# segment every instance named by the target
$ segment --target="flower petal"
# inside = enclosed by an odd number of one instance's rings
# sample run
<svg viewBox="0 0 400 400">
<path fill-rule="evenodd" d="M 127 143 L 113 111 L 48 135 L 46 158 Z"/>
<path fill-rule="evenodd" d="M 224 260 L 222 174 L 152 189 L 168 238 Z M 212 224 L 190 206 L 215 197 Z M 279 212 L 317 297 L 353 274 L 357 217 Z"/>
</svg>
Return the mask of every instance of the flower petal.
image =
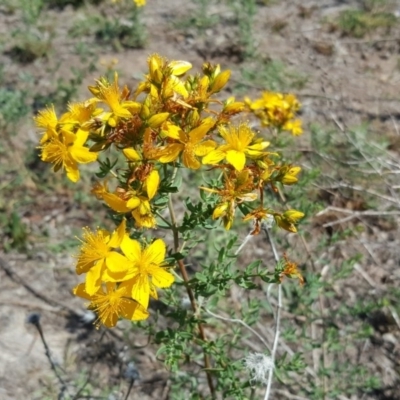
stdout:
<svg viewBox="0 0 400 400">
<path fill-rule="evenodd" d="M 142 255 L 142 251 L 140 243 L 137 241 L 132 239 L 127 235 L 125 235 L 122 241 L 120 246 L 122 251 L 127 258 L 135 264 L 139 263 Z"/>
<path fill-rule="evenodd" d="M 100 289 L 101 285 L 101 278 L 103 270 L 105 265 L 104 260 L 101 260 L 96 264 L 87 272 L 86 276 L 85 289 L 87 294 L 91 296 L 93 295 Z"/>
<path fill-rule="evenodd" d="M 226 159 L 228 163 L 232 165 L 235 169 L 239 171 L 243 170 L 246 160 L 245 154 L 242 152 L 234 150 L 228 150 L 226 154 Z"/>
<path fill-rule="evenodd" d="M 184 145 L 179 143 L 175 143 L 173 144 L 167 145 L 164 149 L 160 150 L 158 160 L 162 163 L 168 163 L 174 161 L 178 157 L 180 152 L 184 149 Z"/>
<path fill-rule="evenodd" d="M 194 153 L 193 148 L 189 149 L 188 148 L 183 151 L 182 158 L 183 163 L 187 168 L 194 169 L 199 169 L 201 165 L 201 164 L 196 158 Z"/>
<path fill-rule="evenodd" d="M 130 210 L 132 210 L 138 207 L 139 206 L 141 202 L 139 198 L 135 196 L 132 196 L 126 203 L 126 207 Z"/>
<path fill-rule="evenodd" d="M 133 148 L 126 148 L 122 150 L 122 151 L 126 158 L 130 161 L 137 161 L 141 160 L 141 157 L 139 153 Z"/>
<path fill-rule="evenodd" d="M 216 122 L 211 118 L 206 118 L 201 125 L 194 129 L 189 132 L 189 141 L 193 143 L 198 143 L 209 131 L 213 126 Z"/>
<path fill-rule="evenodd" d="M 192 64 L 189 63 L 189 62 L 181 60 L 176 60 L 169 62 L 168 67 L 169 68 L 170 68 L 172 74 L 178 76 L 183 74 L 192 68 Z"/>
<path fill-rule="evenodd" d="M 163 288 L 169 287 L 171 286 L 175 279 L 173 275 L 165 269 L 163 268 L 154 266 L 148 271 L 151 273 L 152 277 L 152 282 L 156 287 Z"/>
<path fill-rule="evenodd" d="M 212 151 L 216 147 L 216 143 L 212 140 L 208 140 L 196 146 L 194 151 L 196 156 L 204 157 L 206 155 Z"/>
<path fill-rule="evenodd" d="M 82 298 L 89 300 L 91 300 L 91 296 L 86 292 L 85 287 L 85 283 L 80 283 L 80 284 L 76 286 L 73 290 L 73 294 Z"/>
<path fill-rule="evenodd" d="M 166 250 L 166 246 L 162 239 L 157 239 L 149 246 L 144 250 L 142 258 L 142 262 L 144 262 L 150 265 L 150 264 L 159 265 L 164 261 L 165 257 Z"/>
<path fill-rule="evenodd" d="M 146 309 L 148 308 L 150 292 L 150 286 L 148 278 L 146 275 L 140 275 L 135 281 L 132 287 L 132 298 L 135 300 Z"/>
<path fill-rule="evenodd" d="M 128 319 L 133 321 L 144 320 L 148 318 L 149 317 L 149 313 L 138 303 L 132 300 L 126 299 L 121 299 L 120 307 L 121 315 L 123 318 Z"/>
<path fill-rule="evenodd" d="M 65 168 L 68 179 L 75 183 L 79 181 L 80 177 L 80 173 L 77 164 L 74 162 L 72 163 L 65 164 Z M 53 168 L 56 168 L 56 164 L 55 167 Z"/>
<path fill-rule="evenodd" d="M 126 221 L 124 218 L 118 227 L 113 233 L 109 242 L 107 243 L 109 247 L 115 248 L 119 247 L 121 243 L 126 232 Z"/>
<path fill-rule="evenodd" d="M 202 160 L 202 164 L 209 164 L 213 165 L 217 164 L 222 160 L 225 158 L 225 153 L 217 149 L 216 149 L 207 154 Z"/>
<path fill-rule="evenodd" d="M 157 170 L 153 170 L 146 179 L 146 188 L 149 199 L 150 200 L 154 197 L 157 192 L 160 180 L 160 178 L 159 174 Z"/>
<path fill-rule="evenodd" d="M 168 122 L 167 123 L 163 125 L 163 129 L 161 131 L 162 137 L 166 136 L 173 139 L 179 140 L 180 136 L 181 128 Z"/>
<path fill-rule="evenodd" d="M 126 202 L 116 195 L 112 193 L 105 192 L 104 194 L 103 192 L 103 198 L 106 203 L 109 207 L 115 211 L 122 213 L 125 213 L 131 211 L 131 208 L 127 207 Z"/>
<path fill-rule="evenodd" d="M 132 263 L 125 257 L 122 255 L 116 252 L 112 251 L 107 256 L 105 262 L 106 260 L 106 265 L 109 270 L 113 273 L 122 273 L 127 272 Z"/>
<path fill-rule="evenodd" d="M 82 147 L 73 146 L 70 150 L 71 157 L 77 162 L 83 164 L 93 162 L 97 159 L 98 155 L 96 152 L 90 152 L 88 148 L 84 147 Z"/>
</svg>

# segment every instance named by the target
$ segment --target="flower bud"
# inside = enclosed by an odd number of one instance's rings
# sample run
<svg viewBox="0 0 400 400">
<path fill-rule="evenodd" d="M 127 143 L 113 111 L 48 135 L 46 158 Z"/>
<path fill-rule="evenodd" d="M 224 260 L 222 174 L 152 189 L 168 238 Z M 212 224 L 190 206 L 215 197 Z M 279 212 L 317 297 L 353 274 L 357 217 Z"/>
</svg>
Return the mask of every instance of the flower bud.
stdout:
<svg viewBox="0 0 400 400">
<path fill-rule="evenodd" d="M 283 213 L 282 217 L 288 221 L 294 223 L 295 223 L 299 220 L 304 217 L 305 214 L 299 211 L 292 209 Z"/>
<path fill-rule="evenodd" d="M 182 75 L 186 72 L 192 68 L 192 64 L 186 61 L 179 60 L 177 61 L 172 61 L 168 64 L 168 68 L 170 69 L 172 75 L 178 76 Z"/>
<path fill-rule="evenodd" d="M 154 129 L 157 128 L 168 119 L 169 115 L 168 111 L 163 113 L 161 113 L 153 115 L 147 122 L 148 126 Z"/>
<path fill-rule="evenodd" d="M 218 92 L 225 86 L 229 79 L 231 74 L 231 70 L 227 70 L 217 75 L 213 83 L 212 82 L 211 91 L 212 93 L 216 93 Z"/>
</svg>

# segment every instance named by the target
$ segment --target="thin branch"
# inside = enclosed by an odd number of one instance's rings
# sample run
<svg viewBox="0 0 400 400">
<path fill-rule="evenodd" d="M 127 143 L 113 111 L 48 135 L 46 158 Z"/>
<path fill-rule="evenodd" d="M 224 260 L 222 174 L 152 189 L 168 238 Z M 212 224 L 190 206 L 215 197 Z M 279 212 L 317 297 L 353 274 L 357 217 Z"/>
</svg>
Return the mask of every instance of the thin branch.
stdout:
<svg viewBox="0 0 400 400">
<path fill-rule="evenodd" d="M 240 252 L 244 247 L 250 240 L 251 238 L 252 240 L 253 236 L 254 235 L 248 234 L 243 241 L 234 254 L 235 254 L 235 256 L 239 254 Z"/>
<path fill-rule="evenodd" d="M 236 323 L 238 323 L 242 325 L 256 336 L 268 349 L 271 352 L 270 346 L 269 345 L 261 335 L 242 320 L 240 319 L 224 317 L 216 314 L 205 308 L 204 309 L 205 311 L 214 318 L 229 322 Z"/>
<path fill-rule="evenodd" d="M 50 364 L 51 368 L 54 373 L 60 384 L 60 391 L 58 397 L 60 400 L 64 398 L 64 392 L 68 392 L 67 388 L 67 384 L 61 376 L 58 371 L 55 364 L 52 359 L 49 347 L 45 339 L 43 331 L 40 322 L 40 315 L 36 313 L 32 313 L 28 318 L 28 323 L 32 324 L 37 330 L 39 334 L 45 350 L 45 354 Z"/>
<path fill-rule="evenodd" d="M 82 315 L 73 308 L 66 305 L 56 300 L 50 298 L 44 295 L 35 289 L 27 283 L 17 274 L 13 271 L 11 267 L 6 260 L 0 257 L 0 268 L 4 270 L 5 274 L 14 282 L 21 285 L 29 292 L 37 298 L 54 307 L 58 307 L 71 313 L 76 316 L 81 317 Z"/>
<path fill-rule="evenodd" d="M 268 375 L 267 387 L 265 395 L 263 400 L 269 400 L 272 384 L 273 375 L 275 368 L 275 359 L 279 341 L 280 333 L 281 312 L 282 308 L 282 286 L 280 283 L 278 286 L 278 302 L 276 310 L 276 317 L 275 334 L 272 351 L 271 352 L 271 358 L 274 366 L 269 370 Z M 279 262 L 279 256 L 277 251 L 269 229 L 265 227 L 264 230 L 271 246 L 274 256 L 276 262 Z"/>
<path fill-rule="evenodd" d="M 359 218 L 365 216 L 381 216 L 396 215 L 400 215 L 400 212 L 392 211 L 394 212 L 372 211 L 369 210 L 365 211 L 355 211 L 347 210 L 351 212 L 349 216 L 330 222 L 326 223 L 321 226 L 325 228 L 329 227 L 349 221 L 355 218 Z"/>
<path fill-rule="evenodd" d="M 334 189 L 343 188 L 348 188 L 353 190 L 362 192 L 367 193 L 380 198 L 387 201 L 396 204 L 398 207 L 400 204 L 398 200 L 393 198 L 393 197 L 386 196 L 374 191 L 370 190 L 364 188 L 359 186 L 355 186 L 342 182 L 338 182 L 337 184 L 330 186 L 326 188 L 324 187 L 320 187 L 320 186 L 313 183 L 313 187 L 314 186 L 322 190 L 326 190 L 326 191 Z"/>
</svg>

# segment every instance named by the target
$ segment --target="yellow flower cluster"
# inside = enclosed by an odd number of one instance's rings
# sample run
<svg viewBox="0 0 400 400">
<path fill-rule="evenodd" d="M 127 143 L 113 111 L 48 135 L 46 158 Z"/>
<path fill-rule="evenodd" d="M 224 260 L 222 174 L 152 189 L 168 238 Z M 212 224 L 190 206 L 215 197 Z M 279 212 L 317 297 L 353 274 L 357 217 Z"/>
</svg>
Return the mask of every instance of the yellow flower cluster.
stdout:
<svg viewBox="0 0 400 400">
<path fill-rule="evenodd" d="M 77 164 L 94 162 L 97 158 L 97 153 L 91 152 L 85 147 L 89 134 L 88 130 L 85 126 L 89 120 L 95 107 L 95 103 L 90 101 L 84 104 L 75 104 L 70 106 L 68 111 L 58 120 L 53 106 L 40 112 L 35 119 L 37 126 L 44 130 L 43 135 L 40 141 L 41 157 L 43 161 L 53 163 L 53 168 L 55 172 L 62 168 L 66 170 L 67 176 L 71 181 L 76 182 L 79 180 L 80 176 Z"/>
<path fill-rule="evenodd" d="M 137 7 L 142 7 L 146 5 L 147 0 L 133 0 L 133 1 Z M 116 3 L 122 0 L 112 0 L 112 3 Z"/>
<path fill-rule="evenodd" d="M 263 126 L 275 128 L 279 131 L 289 131 L 295 136 L 301 135 L 303 132 L 301 122 L 299 119 L 295 119 L 296 114 L 300 108 L 300 104 L 297 99 L 293 94 L 286 94 L 270 92 L 267 91 L 262 94 L 262 97 L 253 101 L 247 97 L 245 98 L 245 102 L 250 112 L 260 119 Z"/>
<path fill-rule="evenodd" d="M 68 111 L 58 118 L 53 107 L 40 111 L 35 120 L 42 133 L 40 144 L 42 161 L 53 163 L 55 171 L 63 169 L 71 181 L 76 182 L 80 179 L 79 164 L 98 161 L 101 166 L 105 166 L 98 155 L 111 148 L 119 152 L 122 162 L 115 173 L 109 165 L 108 171 L 115 181 L 106 180 L 93 184 L 92 193 L 115 213 L 123 216 L 123 223 L 112 233 L 100 228 L 96 232 L 85 230 L 76 269 L 78 274 L 86 273 L 86 280 L 75 289 L 75 294 L 90 300 L 90 307 L 96 310 L 102 323 L 113 327 L 119 317 L 137 320 L 146 318 L 149 296 L 156 298 L 155 287 L 165 288 L 175 281 L 164 265 L 166 248 L 163 240 L 157 239 L 147 246 L 130 238 L 125 219 L 134 223 L 136 229 L 148 229 L 155 228 L 173 179 L 175 168 L 198 169 L 205 165 L 220 172 L 220 180 L 217 186 L 200 188 L 209 193 L 214 208 L 212 218 L 221 220 L 227 230 L 231 228 L 237 208 L 245 209 L 244 221 L 252 220 L 254 224 L 253 234 L 259 233 L 262 220 L 273 218 L 280 227 L 296 233 L 296 224 L 304 214 L 293 209 L 280 214 L 264 206 L 264 188 L 269 187 L 276 192 L 276 184 L 291 185 L 296 183 L 300 167 L 278 162 L 278 154 L 266 151 L 270 143 L 258 134 L 244 121 L 233 122 L 233 117 L 245 110 L 245 104 L 231 97 L 224 101 L 218 100 L 215 95 L 224 88 L 230 77 L 230 70 L 221 71 L 220 65 L 203 64 L 203 74 L 185 75 L 193 67 L 187 61 L 169 61 L 154 53 L 148 60 L 148 72 L 133 92 L 127 87 L 119 87 L 117 73 L 112 81 L 102 77 L 89 89 L 93 97 L 81 103 L 70 104 Z M 276 95 L 275 109 L 270 105 L 255 108 L 275 117 L 268 120 L 270 125 L 287 127 L 299 105 L 293 96 Z"/>
<path fill-rule="evenodd" d="M 174 281 L 174 277 L 165 267 L 166 244 L 159 238 L 148 246 L 143 248 L 139 242 L 130 238 L 126 230 L 126 223 L 124 219 L 117 229 L 112 233 L 100 228 L 95 232 L 85 229 L 80 253 L 77 257 L 76 270 L 78 274 L 86 273 L 86 280 L 74 289 L 74 294 L 90 301 L 89 307 L 97 312 L 99 321 L 109 328 L 115 326 L 119 316 L 133 321 L 146 319 L 149 315 L 147 311 L 150 296 L 157 299 L 156 288 L 165 288 L 171 286 Z"/>
</svg>

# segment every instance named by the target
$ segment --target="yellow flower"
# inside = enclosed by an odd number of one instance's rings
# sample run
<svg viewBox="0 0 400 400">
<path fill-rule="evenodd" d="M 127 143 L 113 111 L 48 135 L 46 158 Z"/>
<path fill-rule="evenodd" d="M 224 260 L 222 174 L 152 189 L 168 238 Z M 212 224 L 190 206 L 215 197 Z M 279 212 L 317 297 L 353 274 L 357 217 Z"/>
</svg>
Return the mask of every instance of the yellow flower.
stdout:
<svg viewBox="0 0 400 400">
<path fill-rule="evenodd" d="M 279 278 L 281 283 L 283 279 L 286 276 L 290 278 L 299 278 L 299 282 L 302 286 L 304 283 L 304 279 L 301 273 L 298 268 L 297 264 L 293 262 L 291 262 L 287 257 L 285 253 L 284 256 L 284 266 L 283 271 L 280 273 Z"/>
<path fill-rule="evenodd" d="M 302 126 L 302 124 L 300 120 L 290 120 L 292 121 L 288 121 L 283 127 L 283 129 L 291 132 L 293 134 L 291 135 L 297 136 L 301 135 L 303 132 L 301 124 Z"/>
<path fill-rule="evenodd" d="M 68 109 L 69 107 L 69 112 L 65 114 L 69 121 L 75 123 L 79 124 L 80 128 L 86 128 L 86 126 L 91 119 L 93 114 L 96 109 L 97 105 L 97 99 L 93 99 L 80 103 L 73 103 L 69 104 Z"/>
<path fill-rule="evenodd" d="M 240 172 L 233 171 L 227 176 L 225 176 L 224 183 L 224 188 L 220 189 L 215 189 L 203 187 L 200 187 L 200 189 L 220 195 L 221 201 L 216 206 L 213 212 L 212 218 L 217 219 L 221 218 L 224 225 L 225 229 L 229 230 L 232 226 L 237 205 L 246 202 L 257 200 L 257 194 L 251 192 L 255 189 L 252 176 L 247 169 Z"/>
<path fill-rule="evenodd" d="M 112 127 L 116 126 L 120 118 L 128 118 L 132 117 L 131 111 L 136 111 L 140 110 L 140 105 L 133 101 L 128 101 L 127 98 L 129 94 L 128 88 L 124 87 L 121 93 L 118 84 L 118 75 L 115 71 L 114 78 L 114 82 L 110 83 L 106 78 L 99 79 L 96 86 L 89 86 L 89 90 L 95 95 L 97 99 L 101 100 L 107 104 L 111 110 L 111 112 L 103 112 L 96 117 L 108 123 Z"/>
<path fill-rule="evenodd" d="M 236 102 L 234 97 L 230 97 L 225 101 L 223 110 L 223 114 L 228 116 L 229 117 L 242 111 L 243 111 L 245 104 L 242 102 Z"/>
<path fill-rule="evenodd" d="M 160 150 L 159 155 L 159 161 L 163 163 L 168 163 L 176 160 L 182 151 L 182 162 L 187 168 L 196 169 L 200 168 L 201 164 L 196 157 L 203 157 L 216 147 L 216 143 L 211 140 L 202 141 L 206 134 L 208 133 L 215 123 L 214 119 L 208 118 L 201 123 L 201 125 L 193 129 L 189 133 L 185 133 L 180 127 L 171 124 L 167 124 L 165 129 L 161 132 L 166 136 L 177 141 L 177 142 L 166 145 L 164 149 Z"/>
<path fill-rule="evenodd" d="M 285 185 L 291 185 L 297 183 L 298 181 L 297 174 L 301 171 L 301 167 L 297 166 L 288 166 L 288 165 L 281 168 L 278 178 L 276 179 Z"/>
<path fill-rule="evenodd" d="M 39 111 L 38 115 L 34 119 L 37 127 L 45 130 L 41 139 L 40 142 L 42 144 L 49 140 L 52 136 L 53 138 L 56 134 L 56 129 L 58 124 L 58 120 L 57 116 L 55 112 L 54 105 L 43 110 Z"/>
<path fill-rule="evenodd" d="M 133 0 L 133 1 L 137 7 L 141 7 L 146 5 L 146 1 L 148 0 Z M 112 0 L 112 3 L 117 3 L 121 1 L 122 0 Z"/>
<path fill-rule="evenodd" d="M 111 193 L 103 186 L 97 185 L 93 193 L 97 196 L 103 199 L 108 206 L 115 211 L 121 213 L 125 213 L 132 212 L 132 215 L 136 222 L 136 226 L 139 228 L 152 228 L 156 226 L 156 221 L 154 215 L 152 214 L 150 202 L 156 194 L 159 186 L 160 178 L 159 174 L 157 170 L 152 170 L 145 179 L 143 188 L 146 192 L 147 196 L 141 191 L 136 191 L 131 189 L 125 191 L 123 188 L 117 189 L 116 193 Z"/>
<path fill-rule="evenodd" d="M 281 129 L 290 131 L 293 135 L 297 136 L 302 134 L 301 121 L 299 120 L 294 120 L 295 114 L 300 108 L 300 104 L 297 99 L 293 94 L 286 94 L 270 92 L 263 92 L 262 97 L 253 101 L 249 98 L 245 98 L 245 102 L 252 113 L 261 120 L 262 126 L 271 126 L 281 130 Z"/>
<path fill-rule="evenodd" d="M 139 162 L 139 161 L 143 162 L 147 160 L 157 160 L 159 156 L 160 149 L 154 146 L 154 139 L 152 136 L 152 132 L 153 132 L 151 128 L 146 128 L 143 137 L 143 141 L 141 144 L 140 149 L 136 149 L 132 147 L 128 147 L 123 149 L 122 151 L 126 158 L 130 161 L 135 162 Z"/>
<path fill-rule="evenodd" d="M 174 281 L 174 276 L 164 268 L 162 266 L 165 259 L 166 248 L 165 244 L 161 239 L 157 239 L 147 247 L 143 249 L 138 241 L 130 239 L 128 235 L 125 235 L 120 247 L 125 257 L 117 253 L 107 262 L 108 269 L 103 277 L 104 280 L 122 282 L 121 287 L 127 287 L 131 294 L 133 299 L 140 303 L 146 310 L 149 303 L 149 297 L 158 298 L 155 287 L 164 288 L 171 286 Z"/>
<path fill-rule="evenodd" d="M 49 162 L 54 164 L 53 170 L 56 172 L 63 167 L 66 170 L 67 176 L 72 182 L 77 182 L 80 178 L 78 167 L 78 163 L 87 163 L 94 162 L 97 158 L 97 153 L 93 152 L 90 152 L 88 148 L 84 146 L 89 133 L 80 129 L 75 134 L 68 131 L 63 131 L 52 137 L 40 147 L 42 151 L 41 156 L 42 161 Z"/>
<path fill-rule="evenodd" d="M 149 207 L 139 207 L 132 211 L 132 215 L 135 221 L 135 227 L 139 229 L 142 228 L 150 229 L 156 227 L 157 221 L 156 223 L 156 219 L 152 213 L 150 209 L 150 205 L 147 206 Z"/>
<path fill-rule="evenodd" d="M 268 220 L 272 215 L 268 210 L 262 207 L 259 207 L 243 217 L 243 221 L 246 221 L 253 220 L 254 227 L 250 234 L 251 235 L 257 235 L 260 233 L 261 229 L 261 225 L 263 220 Z"/>
<path fill-rule="evenodd" d="M 189 70 L 192 66 L 191 64 L 185 61 L 172 61 L 168 63 L 167 60 L 157 54 L 153 54 L 148 59 L 149 73 L 146 77 L 146 81 L 140 83 L 134 94 L 135 99 L 140 93 L 145 92 L 150 93 L 152 98 L 164 101 L 172 97 L 176 94 L 180 94 L 184 98 L 188 96 L 188 92 L 183 81 L 178 78 L 178 76 L 182 75 Z"/>
<path fill-rule="evenodd" d="M 227 144 L 223 145 L 207 154 L 202 160 L 203 164 L 211 164 L 215 165 L 224 159 L 238 171 L 243 170 L 246 162 L 246 156 L 253 158 L 257 158 L 266 154 L 262 151 L 269 145 L 269 142 L 258 139 L 254 141 L 254 134 L 246 123 L 243 123 L 238 126 L 229 125 L 228 127 L 220 126 L 219 129 L 220 134 L 226 142 Z"/>
<path fill-rule="evenodd" d="M 112 234 L 106 230 L 100 229 L 93 233 L 89 228 L 84 228 L 83 239 L 80 253 L 77 257 L 78 261 L 77 260 L 76 270 L 77 274 L 87 273 L 86 280 L 86 292 L 90 295 L 92 295 L 98 291 L 101 285 L 101 278 L 106 266 L 106 260 L 113 251 L 111 250 L 119 247 L 125 234 L 126 228 L 126 223 L 124 219 L 117 229 Z"/>
<path fill-rule="evenodd" d="M 88 308 L 96 312 L 99 317 L 95 323 L 97 327 L 102 323 L 104 325 L 109 328 L 114 327 L 117 323 L 119 317 L 121 317 L 133 321 L 137 321 L 147 319 L 149 315 L 147 311 L 138 303 L 129 297 L 131 295 L 127 292 L 126 287 L 122 287 L 113 282 L 109 282 L 100 287 L 96 293 L 92 294 L 88 294 L 83 283 L 80 284 L 74 288 L 73 293 L 77 296 L 81 297 L 90 301 Z"/>
<path fill-rule="evenodd" d="M 231 70 L 226 70 L 222 72 L 219 72 L 220 69 L 218 64 L 217 69 L 218 67 L 218 72 L 215 77 L 212 84 L 210 89 L 211 93 L 216 93 L 220 91 L 227 83 L 229 79 L 231 74 Z"/>
<path fill-rule="evenodd" d="M 284 229 L 293 233 L 297 233 L 297 229 L 295 225 L 295 224 L 299 223 L 297 222 L 304 217 L 304 213 L 301 212 L 293 209 L 287 211 L 280 215 L 281 214 L 275 214 L 274 217 L 277 224 L 279 226 Z"/>
</svg>

